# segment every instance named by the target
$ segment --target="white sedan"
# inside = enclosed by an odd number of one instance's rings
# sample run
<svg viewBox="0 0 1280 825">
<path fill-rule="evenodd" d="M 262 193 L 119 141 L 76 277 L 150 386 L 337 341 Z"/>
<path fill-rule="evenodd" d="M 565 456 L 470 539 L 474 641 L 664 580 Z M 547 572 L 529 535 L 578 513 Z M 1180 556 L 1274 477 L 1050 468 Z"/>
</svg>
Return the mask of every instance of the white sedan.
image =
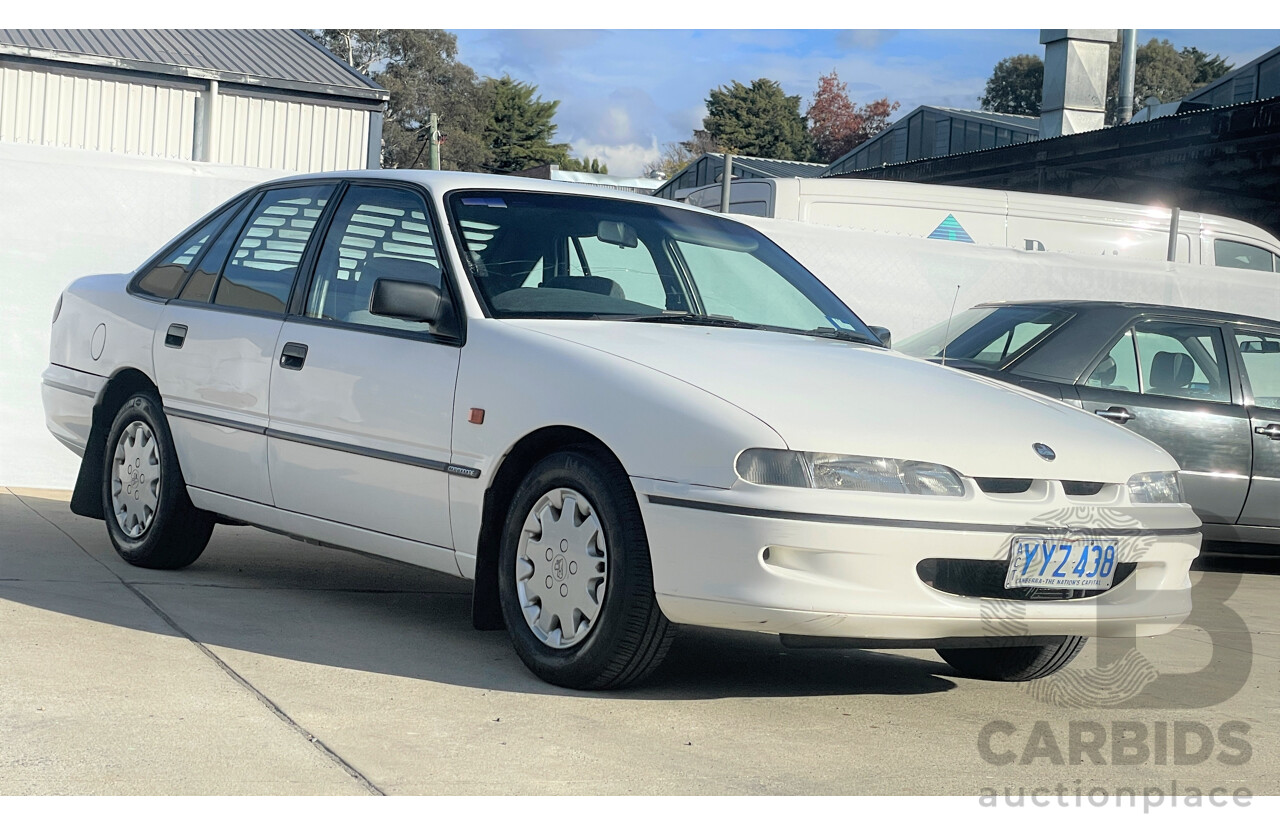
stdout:
<svg viewBox="0 0 1280 825">
<path fill-rule="evenodd" d="M 652 672 L 680 623 L 778 634 L 789 644 L 934 648 L 963 675 L 1006 680 L 1038 679 L 1066 665 L 1090 636 L 1150 635 L 1174 629 L 1190 610 L 1188 569 L 1200 546 L 1200 523 L 1182 497 L 1175 460 L 1155 445 L 1097 417 L 1026 392 L 894 353 L 817 279 L 761 234 L 733 220 L 651 198 L 510 177 L 378 171 L 296 177 L 272 182 L 231 199 L 130 274 L 81 277 L 58 300 L 43 396 L 51 433 L 83 458 L 72 511 L 104 520 L 116 551 L 133 565 L 174 570 L 198 559 L 216 523 L 242 523 L 475 579 L 473 618 L 477 628 L 506 628 L 521 659 L 543 680 L 578 688 L 622 687 Z"/>
</svg>

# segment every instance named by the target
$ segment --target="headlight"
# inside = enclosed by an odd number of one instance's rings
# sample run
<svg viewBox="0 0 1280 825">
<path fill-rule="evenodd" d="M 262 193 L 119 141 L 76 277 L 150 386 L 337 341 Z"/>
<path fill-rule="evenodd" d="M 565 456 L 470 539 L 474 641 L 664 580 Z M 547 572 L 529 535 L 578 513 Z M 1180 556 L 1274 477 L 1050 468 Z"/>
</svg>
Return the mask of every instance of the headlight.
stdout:
<svg viewBox="0 0 1280 825">
<path fill-rule="evenodd" d="M 738 457 L 735 468 L 739 477 L 748 482 L 764 485 L 947 496 L 964 496 L 964 487 L 958 473 L 947 467 L 932 463 L 888 458 L 755 448 L 746 450 Z"/>
<path fill-rule="evenodd" d="M 1185 503 L 1185 499 L 1181 486 L 1178 472 L 1173 471 L 1134 474 L 1127 482 L 1130 499 L 1133 503 L 1150 504 L 1170 504 Z"/>
</svg>

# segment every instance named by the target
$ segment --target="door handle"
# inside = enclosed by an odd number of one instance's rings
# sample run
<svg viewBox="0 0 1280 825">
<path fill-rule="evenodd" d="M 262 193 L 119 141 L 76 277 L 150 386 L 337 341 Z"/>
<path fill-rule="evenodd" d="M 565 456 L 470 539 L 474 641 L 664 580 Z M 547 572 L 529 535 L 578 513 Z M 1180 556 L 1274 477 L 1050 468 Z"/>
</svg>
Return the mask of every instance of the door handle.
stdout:
<svg viewBox="0 0 1280 825">
<path fill-rule="evenodd" d="M 1266 426 L 1255 427 L 1254 433 L 1265 436 L 1273 440 L 1280 440 L 1280 425 L 1273 423 Z"/>
<path fill-rule="evenodd" d="M 186 325 L 174 323 L 170 325 L 166 333 L 165 340 L 165 347 L 181 349 L 184 344 L 188 329 Z"/>
<path fill-rule="evenodd" d="M 285 369 L 296 370 L 300 370 L 303 368 L 308 351 L 308 347 L 302 344 L 290 342 L 284 345 L 280 359 L 280 366 Z"/>
<path fill-rule="evenodd" d="M 1095 413 L 1100 416 L 1112 421 L 1123 424 L 1136 418 L 1136 415 L 1132 413 L 1124 407 L 1117 406 L 1113 406 L 1105 410 L 1096 410 Z"/>
</svg>

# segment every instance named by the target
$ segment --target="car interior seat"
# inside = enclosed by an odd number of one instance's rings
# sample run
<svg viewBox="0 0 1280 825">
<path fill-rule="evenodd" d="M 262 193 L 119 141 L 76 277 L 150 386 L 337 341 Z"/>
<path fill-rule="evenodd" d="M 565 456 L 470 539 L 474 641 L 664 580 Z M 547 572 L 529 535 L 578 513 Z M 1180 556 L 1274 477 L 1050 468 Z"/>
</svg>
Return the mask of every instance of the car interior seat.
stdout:
<svg viewBox="0 0 1280 825">
<path fill-rule="evenodd" d="M 1151 365 L 1150 376 L 1150 388 L 1154 391 L 1164 394 L 1185 396 L 1194 375 L 1195 363 L 1188 354 L 1161 351 L 1155 354 Z"/>
</svg>

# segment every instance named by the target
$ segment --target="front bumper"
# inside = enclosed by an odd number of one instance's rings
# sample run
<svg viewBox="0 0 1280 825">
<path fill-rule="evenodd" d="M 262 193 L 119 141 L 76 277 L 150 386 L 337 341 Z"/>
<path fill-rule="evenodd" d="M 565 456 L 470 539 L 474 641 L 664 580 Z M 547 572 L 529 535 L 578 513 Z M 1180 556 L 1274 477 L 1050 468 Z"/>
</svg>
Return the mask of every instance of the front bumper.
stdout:
<svg viewBox="0 0 1280 825">
<path fill-rule="evenodd" d="M 1191 612 L 1189 568 L 1200 548 L 1200 523 L 1187 505 L 1131 506 L 1122 497 L 1085 504 L 1054 486 L 1039 495 L 995 498 L 971 491 L 964 499 L 943 500 L 926 497 L 749 487 L 726 490 L 633 478 L 648 534 L 657 600 L 667 618 L 677 623 L 802 636 L 903 640 L 1073 635 L 1090 636 L 1146 636 L 1170 632 Z M 917 566 L 926 559 L 960 559 L 1000 563 L 1009 558 L 1012 539 L 1032 531 L 1081 532 L 1120 537 L 1118 562 L 1134 564 L 1131 574 L 1096 596 L 1050 601 L 962 596 L 933 588 L 922 579 Z"/>
</svg>

